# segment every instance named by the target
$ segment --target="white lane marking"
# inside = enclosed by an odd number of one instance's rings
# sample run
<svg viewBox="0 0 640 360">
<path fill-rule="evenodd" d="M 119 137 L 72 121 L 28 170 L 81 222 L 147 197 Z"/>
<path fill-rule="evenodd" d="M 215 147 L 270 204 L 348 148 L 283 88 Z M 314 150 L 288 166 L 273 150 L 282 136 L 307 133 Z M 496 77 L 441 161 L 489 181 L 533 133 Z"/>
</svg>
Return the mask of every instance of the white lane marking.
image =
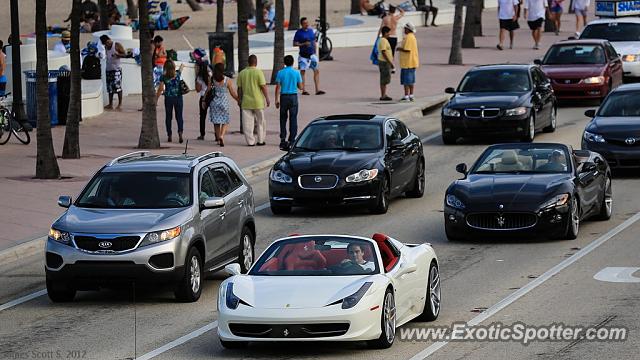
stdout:
<svg viewBox="0 0 640 360">
<path fill-rule="evenodd" d="M 269 208 L 270 204 L 271 203 L 267 203 L 269 202 L 262 204 L 256 207 L 255 208 L 255 212 L 259 212 L 264 210 L 268 208 Z"/>
<path fill-rule="evenodd" d="M 593 278 L 597 280 L 606 282 L 627 283 L 640 283 L 640 278 L 632 275 L 637 271 L 640 270 L 640 267 L 606 267 L 594 275 Z"/>
<path fill-rule="evenodd" d="M 0 311 L 3 311 L 23 303 L 44 295 L 47 294 L 46 288 L 42 290 L 33 293 L 19 298 L 0 305 Z"/>
<path fill-rule="evenodd" d="M 640 211 L 622 223 L 609 231 L 570 257 L 556 265 L 534 280 L 505 298 L 467 322 L 467 326 L 474 326 L 482 322 L 522 297 L 580 259 L 593 251 L 601 245 L 627 228 L 639 220 L 640 220 Z M 412 360 L 422 360 L 436 352 L 438 350 L 447 345 L 449 341 L 438 341 L 409 359 Z"/>
<path fill-rule="evenodd" d="M 218 324 L 218 321 L 214 321 L 194 331 L 179 338 L 156 349 L 141 356 L 136 358 L 136 360 L 146 360 L 151 359 L 165 352 L 183 344 L 189 341 L 202 335 L 207 332 L 217 328 Z"/>
</svg>

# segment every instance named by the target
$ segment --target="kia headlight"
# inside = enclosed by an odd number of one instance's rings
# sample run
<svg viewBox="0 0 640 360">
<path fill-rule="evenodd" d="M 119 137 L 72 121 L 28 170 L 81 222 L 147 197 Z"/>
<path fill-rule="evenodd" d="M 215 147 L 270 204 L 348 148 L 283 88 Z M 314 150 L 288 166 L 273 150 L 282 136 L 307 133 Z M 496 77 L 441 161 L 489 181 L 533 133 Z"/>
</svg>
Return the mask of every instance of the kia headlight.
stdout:
<svg viewBox="0 0 640 360">
<path fill-rule="evenodd" d="M 541 209 L 544 210 L 550 209 L 566 205 L 568 203 L 570 196 L 568 193 L 564 193 L 566 194 L 562 194 L 554 196 L 554 197 L 542 204 Z"/>
<path fill-rule="evenodd" d="M 451 207 L 462 210 L 465 209 L 465 204 L 454 195 L 453 194 L 449 194 L 447 195 L 446 196 L 446 204 Z"/>
<path fill-rule="evenodd" d="M 602 135 L 593 133 L 586 131 L 584 131 L 583 138 L 588 142 L 605 143 L 606 141 Z"/>
<path fill-rule="evenodd" d="M 233 291 L 233 282 L 228 282 L 225 291 L 225 303 L 227 308 L 234 310 L 238 308 L 239 304 L 242 304 L 248 306 L 252 306 L 247 303 L 235 295 Z"/>
<path fill-rule="evenodd" d="M 362 182 L 374 179 L 377 175 L 378 173 L 378 169 L 374 169 L 366 170 L 368 169 L 364 169 L 356 173 L 350 175 L 346 177 L 346 182 L 351 183 L 355 183 Z"/>
<path fill-rule="evenodd" d="M 51 227 L 48 236 L 51 239 L 57 242 L 58 242 L 69 245 L 71 242 L 71 237 L 69 233 L 64 231 L 62 231 L 52 228 Z"/>
<path fill-rule="evenodd" d="M 444 116 L 455 117 L 460 117 L 460 111 L 455 109 L 445 107 L 443 110 L 443 114 Z"/>
<path fill-rule="evenodd" d="M 371 286 L 372 286 L 372 282 L 365 282 L 360 288 L 360 289 L 353 294 L 349 296 L 344 298 L 342 301 L 342 309 L 349 309 L 354 307 L 362 298 L 366 293 Z"/>
<path fill-rule="evenodd" d="M 589 77 L 582 80 L 584 84 L 603 84 L 605 81 L 604 76 L 597 76 L 595 77 Z"/>
<path fill-rule="evenodd" d="M 505 112 L 505 116 L 518 116 L 525 115 L 527 112 L 527 108 L 525 107 L 516 107 L 518 108 L 507 109 Z"/>
<path fill-rule="evenodd" d="M 622 61 L 625 62 L 636 62 L 640 61 L 640 54 L 628 54 L 623 56 L 622 57 Z"/>
<path fill-rule="evenodd" d="M 173 228 L 161 231 L 153 232 L 147 234 L 144 239 L 142 243 L 143 246 L 170 240 L 174 239 L 181 235 L 181 228 L 182 227 L 178 226 Z"/>
<path fill-rule="evenodd" d="M 284 172 L 280 170 L 272 170 L 270 173 L 270 179 L 275 182 L 284 183 L 292 183 L 292 177 Z"/>
</svg>

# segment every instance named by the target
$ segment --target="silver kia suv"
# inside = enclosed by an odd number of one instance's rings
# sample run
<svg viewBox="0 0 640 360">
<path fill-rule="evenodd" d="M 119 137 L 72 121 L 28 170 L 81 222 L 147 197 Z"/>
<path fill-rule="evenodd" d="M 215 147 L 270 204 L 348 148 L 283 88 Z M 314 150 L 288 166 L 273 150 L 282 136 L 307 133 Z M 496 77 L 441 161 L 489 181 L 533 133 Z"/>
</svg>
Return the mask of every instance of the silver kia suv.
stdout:
<svg viewBox="0 0 640 360">
<path fill-rule="evenodd" d="M 98 171 L 74 201 L 68 196 L 61 196 L 58 201 L 59 205 L 68 209 L 52 224 L 46 244 L 46 282 L 48 295 L 53 302 L 72 301 L 77 290 L 90 290 L 114 282 L 128 281 L 139 284 L 168 283 L 173 287 L 177 299 L 186 302 L 197 301 L 201 293 L 203 272 L 217 270 L 232 262 L 239 262 L 243 271 L 247 271 L 254 261 L 255 228 L 253 190 L 234 161 L 218 152 L 197 156 L 185 154 L 177 155 L 152 155 L 147 152 L 135 152 L 114 159 Z"/>
</svg>

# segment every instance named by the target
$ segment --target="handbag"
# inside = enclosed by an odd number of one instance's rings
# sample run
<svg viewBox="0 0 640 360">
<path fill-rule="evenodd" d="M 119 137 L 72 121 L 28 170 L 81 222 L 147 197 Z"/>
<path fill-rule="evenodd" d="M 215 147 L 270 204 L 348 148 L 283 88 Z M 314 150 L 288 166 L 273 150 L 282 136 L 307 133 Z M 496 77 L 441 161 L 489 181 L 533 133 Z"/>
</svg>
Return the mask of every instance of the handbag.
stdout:
<svg viewBox="0 0 640 360">
<path fill-rule="evenodd" d="M 209 107 L 211 102 L 215 98 L 216 94 L 216 90 L 214 86 L 212 86 L 205 92 L 204 99 L 204 103 L 205 109 Z"/>
<path fill-rule="evenodd" d="M 180 79 L 180 93 L 181 95 L 185 95 L 189 93 L 190 91 L 190 89 L 184 80 Z"/>
</svg>

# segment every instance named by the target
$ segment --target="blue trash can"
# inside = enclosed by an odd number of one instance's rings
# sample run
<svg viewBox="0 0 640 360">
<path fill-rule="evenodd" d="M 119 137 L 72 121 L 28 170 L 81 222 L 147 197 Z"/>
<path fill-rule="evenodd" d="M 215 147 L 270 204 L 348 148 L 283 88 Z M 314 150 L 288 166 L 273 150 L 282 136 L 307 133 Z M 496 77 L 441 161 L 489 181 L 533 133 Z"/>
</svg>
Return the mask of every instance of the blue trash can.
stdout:
<svg viewBox="0 0 640 360">
<path fill-rule="evenodd" d="M 37 127 L 37 103 L 36 80 L 36 71 L 31 70 L 29 71 L 24 71 L 26 78 L 27 96 L 26 103 L 28 120 L 33 127 Z M 49 113 L 51 125 L 54 126 L 58 124 L 57 84 L 58 71 L 48 71 L 48 84 L 49 106 Z"/>
</svg>

